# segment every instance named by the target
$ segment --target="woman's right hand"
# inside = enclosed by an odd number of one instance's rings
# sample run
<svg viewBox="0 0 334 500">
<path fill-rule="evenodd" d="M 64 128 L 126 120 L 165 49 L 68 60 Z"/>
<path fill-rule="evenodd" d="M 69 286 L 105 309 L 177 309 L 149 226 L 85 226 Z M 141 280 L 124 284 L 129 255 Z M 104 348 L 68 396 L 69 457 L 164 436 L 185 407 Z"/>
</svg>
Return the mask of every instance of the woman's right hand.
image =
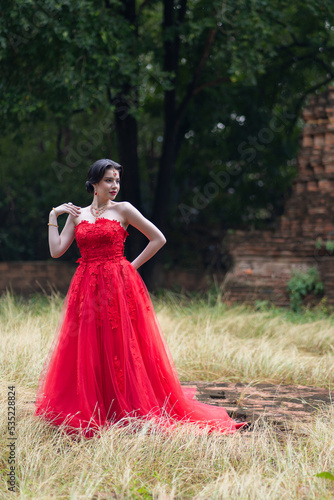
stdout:
<svg viewBox="0 0 334 500">
<path fill-rule="evenodd" d="M 81 208 L 69 202 L 60 205 L 51 210 L 49 218 L 49 229 L 48 233 L 49 237 L 49 243 L 50 253 L 52 257 L 57 258 L 64 254 L 71 244 L 75 236 L 75 227 L 73 218 L 79 216 L 81 212 Z M 66 213 L 70 214 L 67 218 L 66 223 L 60 235 L 58 231 L 57 216 Z"/>
<path fill-rule="evenodd" d="M 58 216 L 64 213 L 67 213 L 75 217 L 77 217 L 81 212 L 81 207 L 77 206 L 70 202 L 66 203 L 64 203 L 56 207 L 54 207 Z M 53 212 L 54 215 L 55 213 L 53 209 L 50 212 L 50 216 Z"/>
</svg>

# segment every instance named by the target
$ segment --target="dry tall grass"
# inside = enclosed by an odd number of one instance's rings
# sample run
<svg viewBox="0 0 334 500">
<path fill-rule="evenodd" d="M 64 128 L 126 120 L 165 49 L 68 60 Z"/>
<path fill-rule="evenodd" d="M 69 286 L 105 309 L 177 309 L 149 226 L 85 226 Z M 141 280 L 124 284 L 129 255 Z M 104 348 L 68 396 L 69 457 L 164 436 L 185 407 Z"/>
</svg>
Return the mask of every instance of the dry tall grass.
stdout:
<svg viewBox="0 0 334 500">
<path fill-rule="evenodd" d="M 8 454 L 4 445 L 0 453 L 1 482 L 0 491 L 1 498 L 69 499 L 184 499 L 229 499 L 234 497 L 244 499 L 329 499 L 334 497 L 334 482 L 316 477 L 322 470 L 333 471 L 334 441 L 334 413 L 332 409 L 317 413 L 312 422 L 296 425 L 294 430 L 279 434 L 264 421 L 259 421 L 252 432 L 228 436 L 206 435 L 198 436 L 190 429 L 183 428 L 168 436 L 148 424 L 137 433 L 117 426 L 90 440 L 73 440 L 31 415 L 34 408 L 24 402 L 34 400 L 38 377 L 53 337 L 61 309 L 62 297 L 34 297 L 30 301 L 18 300 L 8 294 L 0 299 L 1 418 L 0 423 L 1 443 L 7 444 L 7 384 L 15 384 L 17 393 L 16 408 L 16 456 L 17 492 L 9 493 L 7 487 Z M 220 301 L 190 300 L 170 294 L 154 301 L 157 313 L 178 370 L 181 380 L 236 381 L 251 383 L 257 381 L 275 381 L 279 383 L 298 383 L 332 388 L 334 379 L 333 362 L 334 319 L 318 312 L 299 315 L 275 309 L 256 311 L 246 307 L 227 307 Z"/>
</svg>

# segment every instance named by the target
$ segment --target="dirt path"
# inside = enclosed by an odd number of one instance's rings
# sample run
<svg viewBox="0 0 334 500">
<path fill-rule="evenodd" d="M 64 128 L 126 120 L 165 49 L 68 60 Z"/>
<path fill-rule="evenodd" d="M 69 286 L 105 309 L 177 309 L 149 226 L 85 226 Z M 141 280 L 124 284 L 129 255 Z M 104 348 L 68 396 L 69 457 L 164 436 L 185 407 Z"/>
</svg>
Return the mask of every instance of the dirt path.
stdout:
<svg viewBox="0 0 334 500">
<path fill-rule="evenodd" d="M 326 406 L 332 405 L 334 401 L 334 391 L 308 386 L 277 385 L 268 383 L 250 385 L 235 383 L 212 384 L 204 382 L 189 382 L 181 384 L 198 388 L 195 398 L 202 402 L 225 407 L 230 416 L 240 421 L 246 421 L 252 424 L 261 417 L 282 428 L 287 429 L 294 421 L 305 422 L 310 420 L 316 411 Z"/>
</svg>

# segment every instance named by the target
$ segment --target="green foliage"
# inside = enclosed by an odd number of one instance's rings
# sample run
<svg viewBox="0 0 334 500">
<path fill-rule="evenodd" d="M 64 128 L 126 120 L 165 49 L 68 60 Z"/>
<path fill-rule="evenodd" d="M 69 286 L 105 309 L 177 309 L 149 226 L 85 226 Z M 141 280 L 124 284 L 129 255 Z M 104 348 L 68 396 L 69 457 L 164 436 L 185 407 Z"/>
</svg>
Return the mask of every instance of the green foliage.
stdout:
<svg viewBox="0 0 334 500">
<path fill-rule="evenodd" d="M 54 162 L 54 153 L 57 149 L 57 138 L 61 137 L 60 147 L 63 147 L 65 130 L 61 130 L 50 120 L 37 123 L 30 130 L 26 129 L 20 144 L 14 133 L 0 140 L 1 163 L 0 168 L 0 216 L 2 221 L 0 235 L 0 260 L 42 260 L 50 258 L 48 243 L 48 217 L 52 206 L 56 206 L 66 201 L 70 201 L 80 206 L 88 206 L 92 197 L 85 191 L 85 183 L 88 169 L 91 163 L 109 147 L 109 133 L 96 134 L 106 117 L 104 113 L 97 113 L 93 115 L 75 115 L 70 122 L 71 134 L 75 147 L 70 147 L 68 155 L 79 160 L 71 163 L 66 156 L 59 162 Z M 60 260 L 76 259 L 78 255 L 77 248 L 73 245 Z M 60 231 L 66 222 L 66 215 L 60 215 L 59 219 Z M 80 147 L 85 146 L 86 155 L 79 155 Z"/>
<path fill-rule="evenodd" d="M 89 163 L 106 155 L 117 159 L 117 139 L 113 134 L 114 100 L 127 87 L 126 97 L 130 112 L 138 122 L 141 184 L 144 214 L 151 218 L 163 141 L 163 113 L 167 91 L 174 92 L 180 126 L 176 165 L 171 182 L 169 266 L 177 264 L 226 270 L 228 265 L 222 249 L 217 256 L 216 248 L 228 228 L 266 227 L 280 214 L 296 172 L 297 140 L 302 123 L 297 119 L 308 94 L 324 87 L 333 77 L 334 30 L 331 21 L 334 17 L 334 3 L 330 0 L 304 2 L 228 0 L 188 0 L 185 15 L 168 30 L 162 30 L 165 1 L 137 3 L 135 16 L 130 21 L 124 14 L 124 2 L 113 0 L 106 2 L 83 0 L 48 0 L 42 3 L 29 0 L 15 0 L 3 3 L 0 24 L 0 123 L 3 134 L 0 146 L 2 187 L 0 209 L 4 223 L 1 235 L 1 256 L 6 259 L 43 258 L 47 257 L 47 245 L 41 229 L 41 212 L 46 215 L 49 207 L 70 197 L 79 201 L 86 194 L 80 190 Z M 111 125 L 101 141 L 86 154 L 79 152 L 84 130 L 88 131 L 95 117 L 109 117 Z M 179 41 L 176 69 L 171 72 L 164 70 L 164 46 L 176 37 Z M 76 153 L 75 167 L 70 160 L 66 148 Z M 27 189 L 24 183 L 27 175 L 35 180 Z M 68 130 L 69 143 L 65 145 L 62 132 Z M 181 3 L 175 6 L 175 16 L 179 15 Z M 209 34 L 215 33 L 211 47 Z M 191 239 L 185 241 L 185 228 Z M 51 166 L 58 161 L 58 172 Z"/>
<path fill-rule="evenodd" d="M 332 481 L 334 481 L 334 475 L 331 473 L 326 471 L 324 472 L 323 472 L 316 474 L 316 478 L 317 477 L 325 479 L 328 479 Z"/>
<path fill-rule="evenodd" d="M 320 281 L 320 277 L 318 271 L 315 267 L 311 267 L 305 272 L 298 271 L 293 269 L 291 273 L 291 278 L 287 285 L 287 290 L 290 296 L 290 304 L 293 311 L 299 311 L 303 302 L 303 298 L 309 293 L 316 295 L 323 293 L 324 289 L 323 283 Z"/>
<path fill-rule="evenodd" d="M 314 2 L 250 2 L 236 1 L 217 6 L 220 28 L 203 76 L 203 90 L 195 95 L 186 118 L 186 135 L 180 154 L 182 160 L 177 171 L 178 188 L 185 186 L 185 194 L 182 198 L 182 213 L 175 209 L 175 215 L 194 228 L 199 224 L 203 226 L 209 217 L 212 226 L 235 227 L 263 227 L 274 220 L 282 211 L 285 198 L 282 193 L 288 194 L 292 180 L 296 174 L 297 137 L 301 124 L 298 118 L 302 102 L 310 87 L 317 81 L 317 71 L 321 64 L 317 54 L 326 52 L 326 59 L 333 50 L 333 31 L 326 22 L 332 14 L 334 5 L 324 2 L 319 10 Z M 310 29 L 315 15 L 317 27 L 310 46 L 308 35 Z M 199 48 L 195 51 L 186 55 L 194 66 Z M 219 73 L 223 82 L 216 88 L 214 83 Z M 329 69 L 332 62 L 328 59 L 325 66 Z M 205 82 L 212 82 L 212 87 L 205 86 Z M 326 48 L 319 49 L 319 44 L 324 44 Z"/>
<path fill-rule="evenodd" d="M 317 305 L 315 309 L 326 316 L 330 316 L 333 315 L 334 311 L 334 309 L 332 305 L 328 304 L 328 300 L 327 297 L 323 297 Z"/>
<path fill-rule="evenodd" d="M 330 239 L 328 239 L 325 241 L 320 237 L 316 238 L 315 247 L 318 250 L 323 250 L 325 249 L 329 254 L 333 254 L 334 250 L 334 240 Z"/>
<path fill-rule="evenodd" d="M 273 303 L 272 303 L 268 300 L 256 300 L 254 304 L 254 309 L 257 311 L 267 311 L 271 309 L 274 307 Z"/>
<path fill-rule="evenodd" d="M 110 9 L 100 8 L 97 3 L 86 0 L 35 2 L 28 0 L 15 0 L 14 5 L 5 3 L 2 7 L 2 23 L 0 27 L 0 38 L 2 42 L 0 96 L 0 123 L 7 129 L 12 129 L 23 122 L 35 121 L 46 117 L 46 111 L 50 110 L 58 121 L 67 120 L 74 111 L 92 109 L 105 104 L 106 87 L 118 89 L 122 81 L 134 72 L 135 58 L 131 57 L 130 47 L 133 40 L 130 27 L 124 20 L 120 12 L 121 3 L 117 0 L 110 1 Z M 118 64 L 123 60 L 123 65 Z"/>
<path fill-rule="evenodd" d="M 319 250 L 323 247 L 323 242 L 322 238 L 318 237 L 316 240 L 315 244 L 315 248 Z"/>
<path fill-rule="evenodd" d="M 327 251 L 331 253 L 333 253 L 334 251 L 334 240 L 327 240 L 326 244 L 325 246 Z"/>
</svg>

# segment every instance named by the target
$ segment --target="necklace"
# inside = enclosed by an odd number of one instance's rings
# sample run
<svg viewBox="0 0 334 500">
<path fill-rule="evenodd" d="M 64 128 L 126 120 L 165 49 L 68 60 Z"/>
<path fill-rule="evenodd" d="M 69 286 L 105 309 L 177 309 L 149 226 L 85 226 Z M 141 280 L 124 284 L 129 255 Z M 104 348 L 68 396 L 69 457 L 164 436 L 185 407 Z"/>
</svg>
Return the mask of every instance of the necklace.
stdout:
<svg viewBox="0 0 334 500">
<path fill-rule="evenodd" d="M 96 218 L 100 217 L 105 211 L 108 207 L 110 205 L 106 204 L 100 209 L 93 208 L 92 204 L 90 207 L 90 210 L 93 216 Z M 95 210 L 95 214 L 94 212 Z"/>
</svg>

